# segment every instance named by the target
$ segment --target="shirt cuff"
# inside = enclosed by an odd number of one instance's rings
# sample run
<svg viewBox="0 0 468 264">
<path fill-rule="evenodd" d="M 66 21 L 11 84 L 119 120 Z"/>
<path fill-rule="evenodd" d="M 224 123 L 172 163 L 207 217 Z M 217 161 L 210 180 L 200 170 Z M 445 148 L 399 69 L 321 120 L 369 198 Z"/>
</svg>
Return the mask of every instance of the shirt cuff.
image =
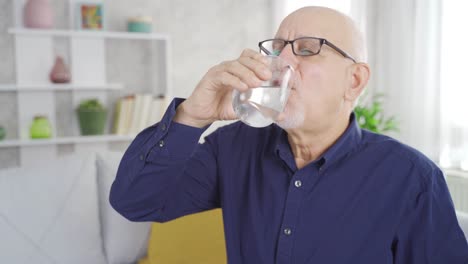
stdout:
<svg viewBox="0 0 468 264">
<path fill-rule="evenodd" d="M 149 149 L 147 149 L 147 155 L 148 161 L 153 161 L 157 158 L 165 157 L 170 158 L 181 159 L 190 157 L 190 156 L 197 145 L 201 135 L 208 127 L 201 128 L 193 127 L 174 122 L 173 119 L 176 113 L 177 107 L 186 99 L 175 98 L 169 106 L 161 121 L 156 126 L 156 132 L 153 139 L 149 141 L 150 143 Z"/>
</svg>

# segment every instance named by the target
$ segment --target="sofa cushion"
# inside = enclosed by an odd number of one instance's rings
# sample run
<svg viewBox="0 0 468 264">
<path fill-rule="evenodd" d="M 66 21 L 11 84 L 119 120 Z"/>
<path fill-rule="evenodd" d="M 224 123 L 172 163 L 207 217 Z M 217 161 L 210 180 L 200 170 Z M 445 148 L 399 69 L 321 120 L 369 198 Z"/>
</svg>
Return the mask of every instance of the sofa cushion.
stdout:
<svg viewBox="0 0 468 264">
<path fill-rule="evenodd" d="M 98 212 L 95 155 L 85 157 L 74 155 L 47 162 L 38 167 L 29 167 L 0 170 L 0 249 L 0 263 L 91 263 L 98 264 L 106 262 L 103 252 Z"/>
<path fill-rule="evenodd" d="M 131 263 L 135 262 L 146 254 L 147 244 L 151 226 L 151 222 L 141 223 L 130 222 L 115 211 L 110 205 L 109 200 L 110 187 L 116 175 L 118 166 L 124 153 L 112 152 L 102 152 L 97 154 L 97 162 L 98 180 L 100 215 L 105 252 L 109 264 Z"/>
</svg>

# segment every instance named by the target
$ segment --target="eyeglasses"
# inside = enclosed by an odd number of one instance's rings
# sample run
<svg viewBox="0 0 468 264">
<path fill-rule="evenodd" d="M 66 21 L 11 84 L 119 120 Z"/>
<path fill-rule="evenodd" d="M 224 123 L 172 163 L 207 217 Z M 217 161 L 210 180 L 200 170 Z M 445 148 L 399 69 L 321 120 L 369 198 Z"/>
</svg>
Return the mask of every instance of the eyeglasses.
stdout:
<svg viewBox="0 0 468 264">
<path fill-rule="evenodd" d="M 273 39 L 269 39 L 259 42 L 258 45 L 260 49 L 260 52 L 264 52 L 266 55 L 274 55 L 278 56 L 280 54 L 287 44 L 291 44 L 291 47 L 294 54 L 298 56 L 312 56 L 316 55 L 320 53 L 321 49 L 324 44 L 330 47 L 339 53 L 346 58 L 351 60 L 356 64 L 356 60 L 350 56 L 350 55 L 327 40 L 322 38 L 310 37 L 301 37 L 293 40 Z"/>
</svg>

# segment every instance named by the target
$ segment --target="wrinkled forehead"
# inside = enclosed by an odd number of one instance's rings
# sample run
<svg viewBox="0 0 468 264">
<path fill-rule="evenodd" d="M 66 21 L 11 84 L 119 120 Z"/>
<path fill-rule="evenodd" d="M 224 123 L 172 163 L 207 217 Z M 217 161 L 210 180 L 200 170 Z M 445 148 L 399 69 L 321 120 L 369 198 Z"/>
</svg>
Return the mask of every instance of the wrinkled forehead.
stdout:
<svg viewBox="0 0 468 264">
<path fill-rule="evenodd" d="M 308 36 L 324 38 L 332 42 L 337 45 L 348 46 L 349 38 L 349 31 L 346 17 L 342 17 L 340 13 L 331 10 L 318 8 L 303 8 L 291 14 L 283 20 L 275 36 L 276 38 L 287 39 L 291 40 L 300 37 Z"/>
</svg>

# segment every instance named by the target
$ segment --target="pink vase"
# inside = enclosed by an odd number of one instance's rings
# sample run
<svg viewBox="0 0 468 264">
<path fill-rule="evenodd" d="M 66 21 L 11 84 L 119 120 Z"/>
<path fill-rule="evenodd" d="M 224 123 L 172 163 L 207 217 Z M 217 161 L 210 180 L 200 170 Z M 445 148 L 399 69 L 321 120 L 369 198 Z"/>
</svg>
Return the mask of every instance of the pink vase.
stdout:
<svg viewBox="0 0 468 264">
<path fill-rule="evenodd" d="M 53 27 L 53 13 L 51 5 L 49 0 L 28 0 L 24 8 L 24 23 L 25 27 L 34 28 L 44 28 L 44 29 Z"/>
<path fill-rule="evenodd" d="M 50 78 L 51 82 L 56 83 L 69 83 L 71 79 L 71 75 L 69 70 L 67 66 L 64 62 L 62 57 L 58 56 L 57 56 L 53 67 L 50 73 Z"/>
</svg>

